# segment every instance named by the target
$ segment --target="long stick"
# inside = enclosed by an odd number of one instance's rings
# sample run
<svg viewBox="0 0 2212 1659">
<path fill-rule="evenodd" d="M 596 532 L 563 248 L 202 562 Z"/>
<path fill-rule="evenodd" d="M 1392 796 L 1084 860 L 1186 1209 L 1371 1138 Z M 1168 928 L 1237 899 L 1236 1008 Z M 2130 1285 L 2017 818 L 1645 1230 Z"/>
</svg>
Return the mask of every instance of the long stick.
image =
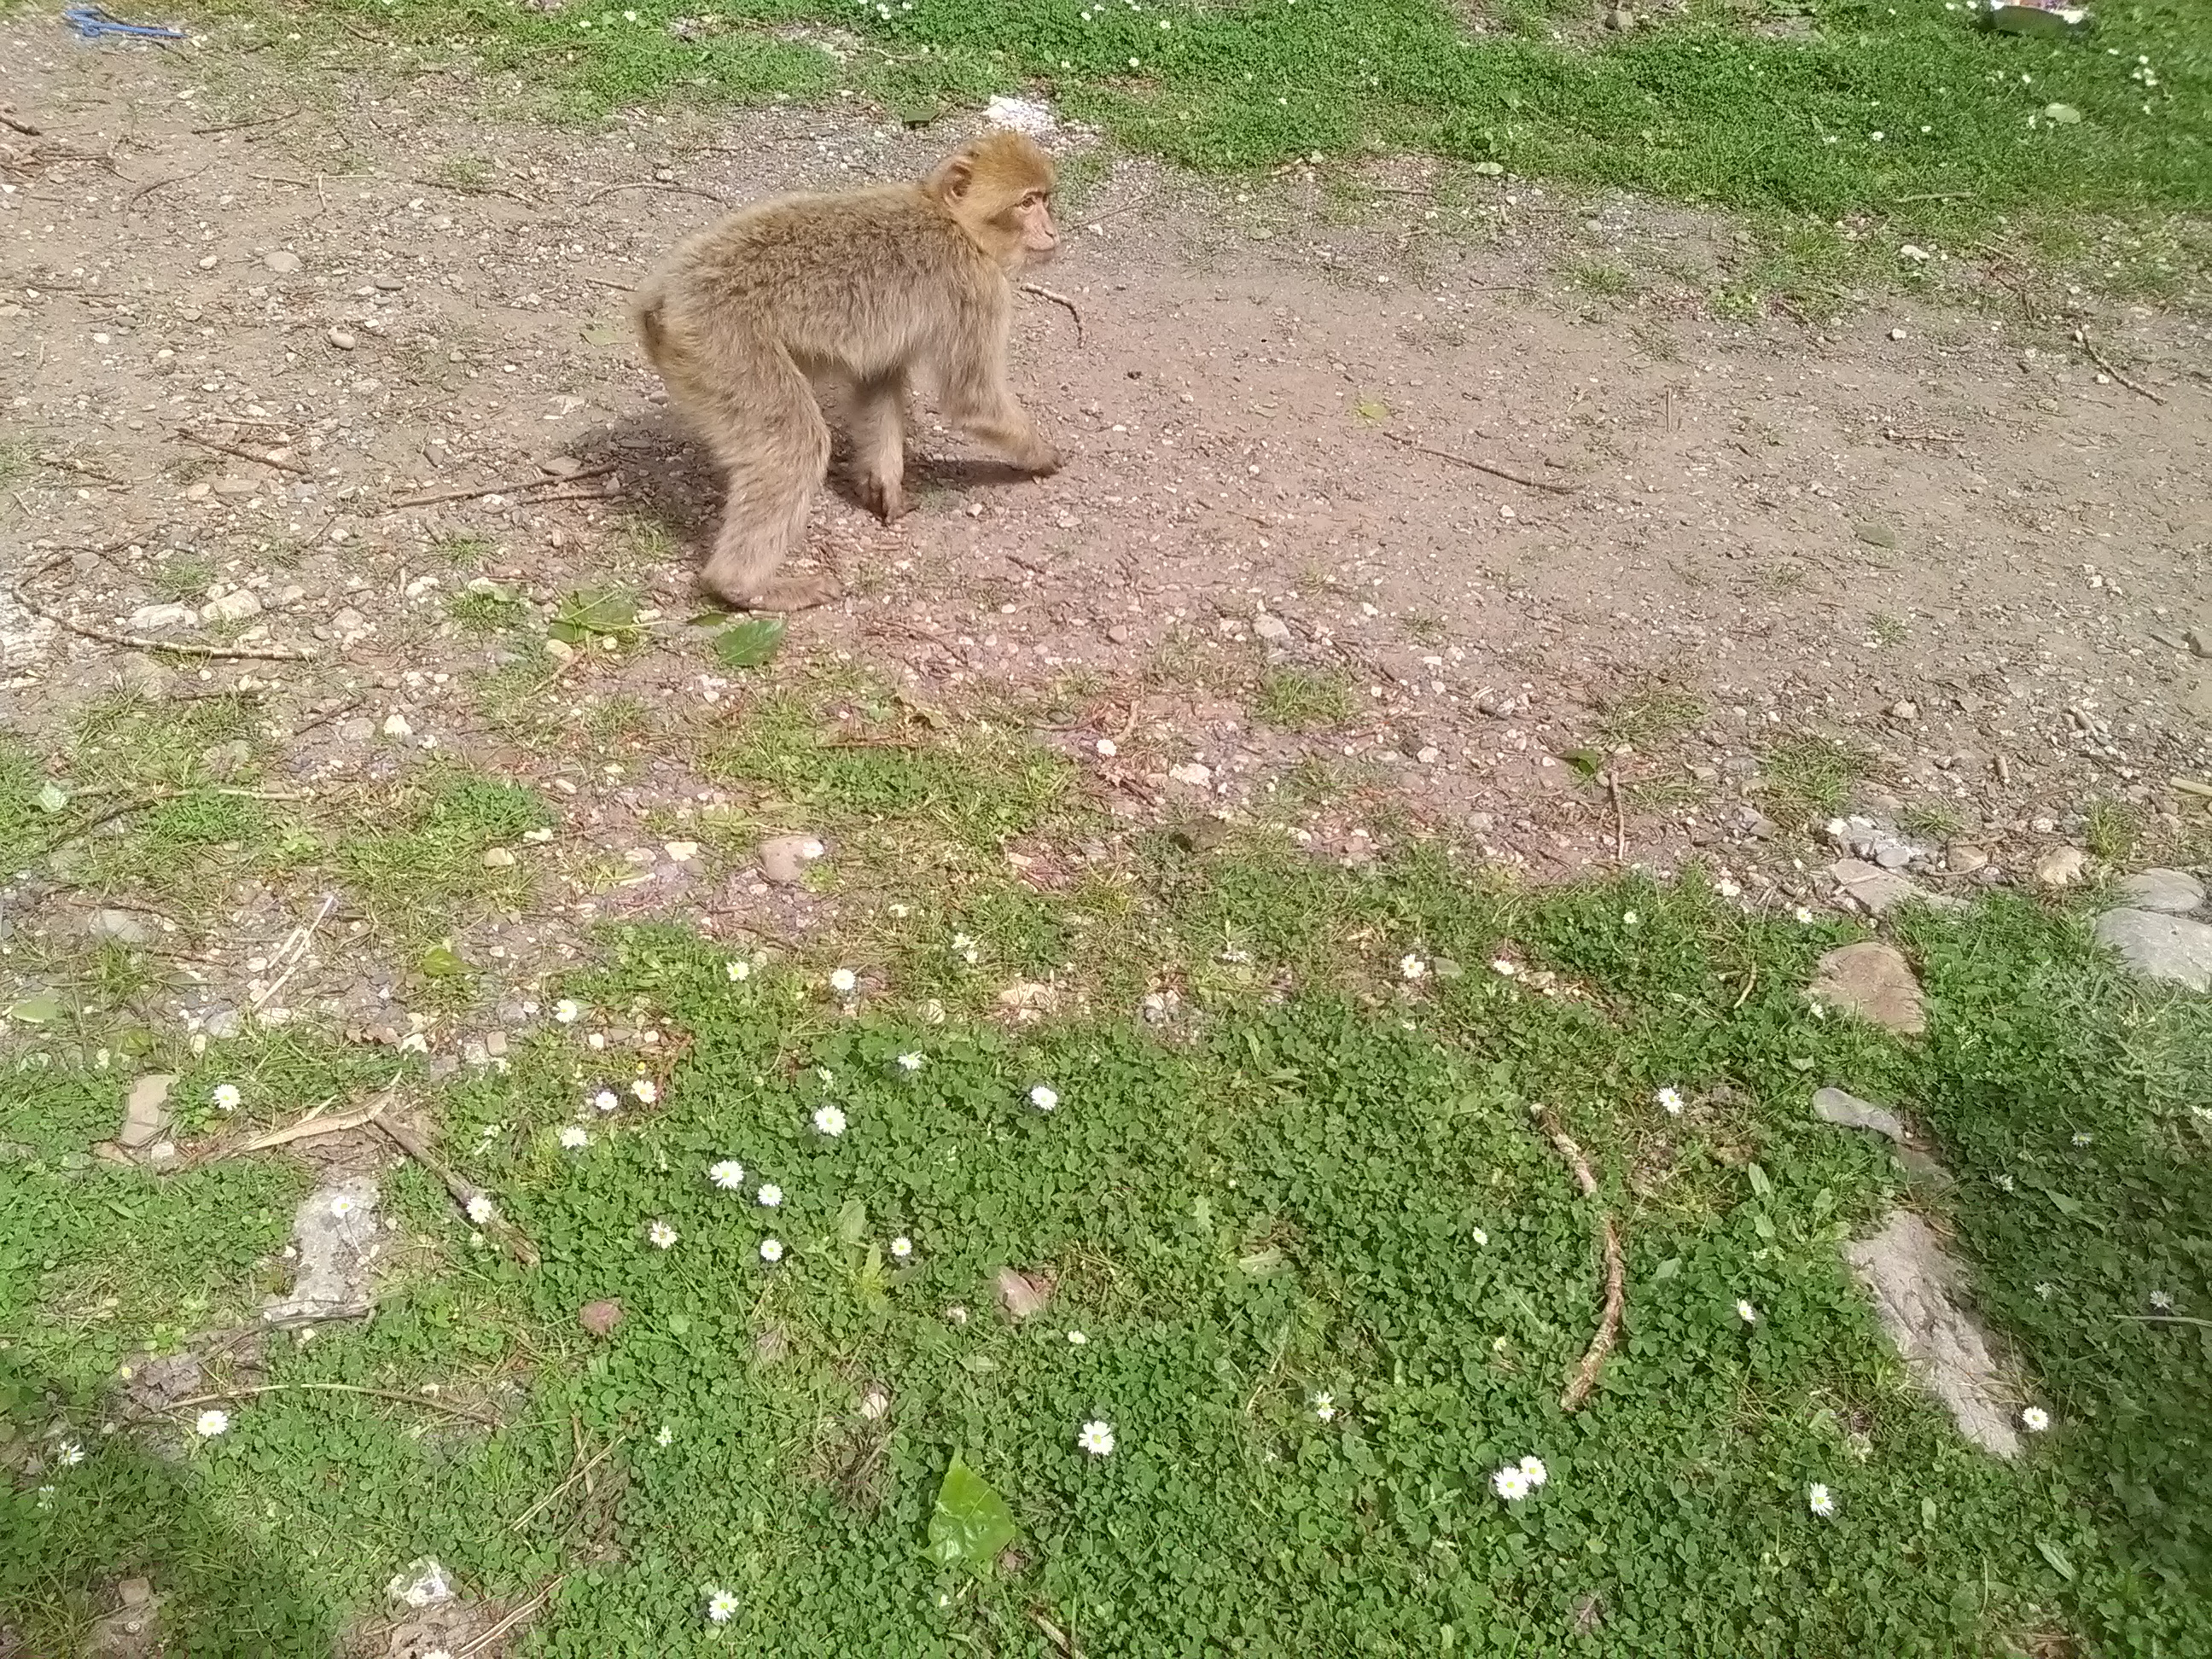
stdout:
<svg viewBox="0 0 2212 1659">
<path fill-rule="evenodd" d="M 1044 299 L 1066 308 L 1075 322 L 1079 349 L 1085 344 L 1085 331 L 1082 314 L 1073 298 L 1038 283 L 1024 283 L 1020 285 L 1022 292 Z"/>
<path fill-rule="evenodd" d="M 68 555 L 63 554 L 31 569 L 9 585 L 11 597 L 27 610 L 81 636 L 133 649 L 198 657 L 297 661 L 315 661 L 317 654 L 314 651 L 281 647 L 220 646 L 183 642 L 168 642 L 112 630 L 82 621 L 33 597 L 27 591 L 29 581 L 57 566 Z"/>
<path fill-rule="evenodd" d="M 1610 1214 L 1600 1212 L 1599 1231 L 1606 1263 L 1606 1295 L 1599 1326 L 1585 1354 L 1561 1397 L 1561 1408 L 1571 1413 L 1579 1407 L 1588 1397 L 1615 1342 L 1625 1304 L 1625 1265 L 1617 1226 Z M 1582 1150 L 1548 1109 L 1537 1109 L 1538 1121 L 1571 1168 L 1584 1196 L 1595 1199 L 1599 1192 L 1597 1181 Z"/>
<path fill-rule="evenodd" d="M 179 440 L 292 473 L 303 477 L 311 476 L 307 468 L 289 459 L 283 459 L 222 441 L 208 438 L 185 428 L 179 428 L 174 434 Z"/>
<path fill-rule="evenodd" d="M 383 1399 L 465 1418 L 494 1428 L 501 1426 L 498 1419 L 471 1409 L 427 1395 L 333 1382 L 295 1382 L 244 1386 L 176 1401 L 167 1409 L 176 1411 L 193 1407 L 292 1390 L 335 1391 Z"/>
<path fill-rule="evenodd" d="M 379 1116 L 373 1120 L 376 1127 L 410 1157 L 440 1179 L 465 1217 L 471 1201 L 478 1197 L 489 1197 L 483 1190 L 462 1178 L 432 1153 L 421 1138 L 392 1119 Z M 501 1215 L 483 1230 L 501 1240 L 524 1265 L 535 1267 L 540 1261 L 536 1249 Z"/>
<path fill-rule="evenodd" d="M 562 1485 L 543 1497 L 511 1523 L 511 1530 L 520 1532 L 529 1521 L 562 1498 L 602 1462 L 629 1437 L 626 1431 L 611 1441 L 597 1453 L 573 1471 Z"/>
<path fill-rule="evenodd" d="M 1528 477 L 1485 462 L 1451 452 L 1434 448 L 1386 430 L 1379 434 L 1386 439 L 1419 453 L 1446 460 L 1529 489 L 1565 495 L 1575 494 L 1577 487 Z"/>
<path fill-rule="evenodd" d="M 548 476 L 522 482 L 438 489 L 394 500 L 383 510 L 387 512 L 455 501 L 473 499 L 495 494 L 517 494 L 528 490 L 580 482 L 616 471 L 619 464 L 608 464 L 559 477 Z"/>
</svg>

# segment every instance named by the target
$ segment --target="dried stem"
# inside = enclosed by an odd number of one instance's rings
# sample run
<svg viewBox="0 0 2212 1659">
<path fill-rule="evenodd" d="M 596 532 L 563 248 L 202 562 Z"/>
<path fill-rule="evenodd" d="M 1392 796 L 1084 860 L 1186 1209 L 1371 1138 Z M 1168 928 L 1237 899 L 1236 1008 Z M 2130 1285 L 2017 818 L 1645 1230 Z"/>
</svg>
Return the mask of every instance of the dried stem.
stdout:
<svg viewBox="0 0 2212 1659">
<path fill-rule="evenodd" d="M 1610 1214 L 1600 1212 L 1599 1232 L 1606 1264 L 1606 1294 L 1598 1328 L 1561 1398 L 1561 1408 L 1570 1413 L 1580 1407 L 1591 1392 L 1606 1360 L 1616 1342 L 1625 1302 L 1625 1263 L 1617 1225 Z M 1570 1167 L 1584 1196 L 1595 1199 L 1600 1191 L 1596 1179 L 1581 1148 L 1548 1109 L 1538 1109 L 1534 1115 Z"/>
</svg>

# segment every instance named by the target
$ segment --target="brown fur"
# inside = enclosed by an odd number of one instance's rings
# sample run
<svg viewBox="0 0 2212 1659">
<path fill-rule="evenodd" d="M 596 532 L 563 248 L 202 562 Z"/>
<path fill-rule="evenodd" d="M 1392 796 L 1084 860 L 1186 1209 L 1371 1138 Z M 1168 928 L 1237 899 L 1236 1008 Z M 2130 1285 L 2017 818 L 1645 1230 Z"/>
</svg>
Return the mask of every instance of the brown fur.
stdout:
<svg viewBox="0 0 2212 1659">
<path fill-rule="evenodd" d="M 921 180 L 828 195 L 790 196 L 744 209 L 684 241 L 638 289 L 632 311 L 647 355 L 726 474 L 725 514 L 702 580 L 731 604 L 757 609 L 800 609 L 836 595 L 830 575 L 777 576 L 784 559 L 802 541 L 811 497 L 827 473 L 830 415 L 849 439 L 860 498 L 890 521 L 908 509 L 902 487 L 904 404 L 910 377 L 932 382 L 945 414 L 1024 469 L 1048 474 L 1060 461 L 1007 386 L 1006 353 L 1013 274 L 1051 258 L 1058 243 L 1048 206 L 1056 176 L 1050 159 L 1027 137 L 1002 131 L 969 143 Z"/>
</svg>

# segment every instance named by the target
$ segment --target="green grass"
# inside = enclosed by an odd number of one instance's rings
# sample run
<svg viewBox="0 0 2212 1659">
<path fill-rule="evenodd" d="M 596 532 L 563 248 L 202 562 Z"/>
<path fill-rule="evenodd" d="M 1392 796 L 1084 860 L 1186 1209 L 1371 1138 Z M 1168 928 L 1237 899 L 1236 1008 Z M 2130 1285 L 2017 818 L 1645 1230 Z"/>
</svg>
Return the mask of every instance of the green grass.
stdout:
<svg viewBox="0 0 2212 1659">
<path fill-rule="evenodd" d="M 235 1402 L 228 1434 L 191 1445 L 159 1421 L 97 1437 L 118 1364 L 251 1310 L 303 1177 L 281 1159 L 215 1163 L 164 1181 L 67 1157 L 112 1123 L 117 1082 L 47 1067 L 1 1114 L 0 1328 L 11 1332 L 20 1484 L 0 1486 L 0 1600 L 36 1652 L 62 1652 L 120 1567 L 151 1572 L 205 1654 L 314 1653 L 422 1552 L 496 1596 L 567 1573 L 525 1653 L 1056 1653 L 1037 1615 L 1094 1654 L 2002 1655 L 2073 1631 L 2091 1651 L 2184 1654 L 2212 1639 L 2198 1584 L 2212 1559 L 2207 1333 L 2138 1320 L 2157 1291 L 2185 1316 L 2212 1304 L 2210 1138 L 2191 1109 L 2212 1056 L 2212 1004 L 2144 993 L 2103 969 L 2075 920 L 2014 902 L 1905 922 L 1934 1018 L 1914 1045 L 1810 1012 L 1797 988 L 1839 930 L 1748 917 L 1692 882 L 1522 890 L 1466 874 L 1433 847 L 1360 873 L 1245 845 L 1186 855 L 1163 841 L 1124 899 L 1144 958 L 1182 994 L 1179 1024 L 1152 1034 L 1116 999 L 1025 1027 L 926 1011 L 941 939 L 887 951 L 849 1018 L 822 981 L 838 949 L 732 980 L 724 951 L 672 928 L 622 933 L 573 994 L 587 1012 L 442 1094 L 442 1156 L 494 1194 L 544 1257 L 526 1271 L 476 1245 L 440 1189 L 410 1164 L 387 1177 L 386 1203 L 409 1243 L 374 1322 L 270 1346 L 267 1380 L 417 1389 L 501 1419 L 497 1431 L 370 1395 L 275 1394 Z M 1810 1120 L 1806 1097 L 1827 1080 L 1903 1104 L 1960 1177 L 1942 1206 L 2053 1429 L 2011 1469 L 1968 1449 L 1903 1378 L 1837 1253 L 1901 1188 L 1887 1152 Z M 1557 1404 L 1599 1300 L 1591 1212 L 1528 1109 L 1552 1105 L 1595 1159 L 1628 1248 L 1628 1327 L 1592 1401 L 1571 1418 Z M 296 1039 L 286 1052 L 216 1044 L 179 1085 L 188 1101 L 237 1080 L 254 1115 L 373 1087 Z M 1006 1501 L 1018 1541 L 993 1571 L 939 1565 L 920 1548 L 956 1453 Z M 991 1288 L 1006 1266 L 1055 1276 L 1048 1309 L 1017 1325 Z M 679 1036 L 672 1060 L 581 1040 L 609 1020 Z M 1493 1468 L 1532 1454 L 1549 1466 L 1544 1490 L 1510 1508 L 1489 1489 Z M 662 1101 L 602 1115 L 587 1097 L 645 1072 Z M 1559 995 L 1486 968 L 1501 953 L 1558 975 Z M 576 1310 L 610 1297 L 623 1313 L 611 1340 L 582 1332 Z M 709 1586 L 732 1592 L 738 1612 L 720 1638 L 702 1618 Z M 1077 1449 L 1080 1425 L 1113 1424 L 1110 1457 Z M 718 1158 L 745 1164 L 741 1194 L 707 1181 Z M 1837 1494 L 1832 1520 L 1808 1512 L 1812 1481 Z M 835 1139 L 809 1124 L 830 1103 L 848 1119 Z M 1652 1100 L 1666 1085 L 1692 1102 L 1672 1120 Z M 610 1455 L 574 1486 L 579 1445 Z"/>
<path fill-rule="evenodd" d="M 1778 744 L 1765 753 L 1762 792 L 1769 808 L 1777 817 L 1796 828 L 1838 814 L 1849 805 L 1851 787 L 1869 775 L 1872 758 L 1853 744 L 1837 739 L 1810 734 L 1793 737 Z"/>
<path fill-rule="evenodd" d="M 1354 707 L 1348 680 L 1340 673 L 1323 674 L 1292 669 L 1273 669 L 1262 675 L 1251 702 L 1253 717 L 1266 725 L 1292 732 L 1314 731 L 1340 724 L 1350 717 Z"/>
<path fill-rule="evenodd" d="M 1810 228 L 1869 210 L 1927 240 L 2089 212 L 2143 217 L 2203 208 L 2212 173 L 2212 58 L 2194 0 L 2153 0 L 2104 13 L 2094 42 L 2064 46 L 1988 33 L 1935 1 L 1824 0 L 1789 9 L 1814 23 L 1803 40 L 1759 34 L 1765 6 L 1702 0 L 1680 15 L 1651 14 L 1632 33 L 1558 37 L 1542 10 L 1506 10 L 1507 28 L 1475 34 L 1433 0 L 1267 0 L 1236 7 L 1085 5 L 1075 0 L 915 0 L 912 7 L 753 0 L 689 40 L 669 33 L 673 2 L 544 15 L 484 2 L 355 3 L 334 9 L 438 52 L 462 43 L 493 66 L 550 83 L 571 112 L 589 116 L 653 99 L 832 98 L 842 87 L 870 94 L 909 120 L 980 104 L 991 94 L 1036 88 L 1131 146 L 1203 168 L 1258 169 L 1297 156 L 1415 149 L 1528 173 L 1785 216 Z M 803 19 L 853 31 L 865 48 L 846 64 L 763 26 Z M 2077 252 L 2081 263 L 2127 264 L 2148 251 L 2089 240 Z M 2170 247 L 2142 262 L 2182 279 L 2186 251 Z M 2054 103 L 2081 112 L 2077 125 L 2053 125 L 2041 112 Z M 2146 56 L 2158 86 L 2130 78 Z"/>
</svg>

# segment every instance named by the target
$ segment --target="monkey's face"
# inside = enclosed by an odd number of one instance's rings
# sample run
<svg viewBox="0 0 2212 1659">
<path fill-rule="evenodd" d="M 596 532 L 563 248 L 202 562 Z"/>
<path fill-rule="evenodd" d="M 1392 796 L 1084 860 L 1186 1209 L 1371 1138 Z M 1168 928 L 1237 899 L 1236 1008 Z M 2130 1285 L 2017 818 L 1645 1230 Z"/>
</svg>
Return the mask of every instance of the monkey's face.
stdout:
<svg viewBox="0 0 2212 1659">
<path fill-rule="evenodd" d="M 1057 176 L 1051 158 L 1027 136 L 1001 131 L 970 144 L 940 165 L 924 185 L 982 249 L 1009 273 L 1047 262 L 1057 252 L 1058 237 L 1049 206 Z"/>
</svg>

